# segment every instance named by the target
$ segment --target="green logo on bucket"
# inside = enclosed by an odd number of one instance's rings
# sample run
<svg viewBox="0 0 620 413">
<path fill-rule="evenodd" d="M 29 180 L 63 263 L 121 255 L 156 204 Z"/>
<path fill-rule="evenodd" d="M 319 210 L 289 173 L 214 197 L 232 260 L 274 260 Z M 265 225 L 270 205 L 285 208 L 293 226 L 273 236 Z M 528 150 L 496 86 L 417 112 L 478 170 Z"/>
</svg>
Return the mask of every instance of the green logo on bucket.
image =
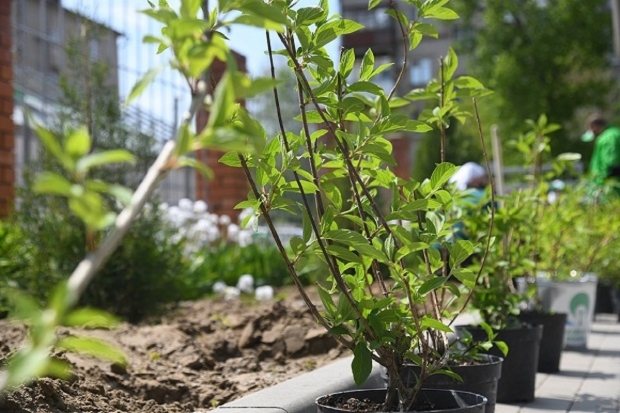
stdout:
<svg viewBox="0 0 620 413">
<path fill-rule="evenodd" d="M 589 312 L 590 301 L 588 295 L 585 293 L 577 293 L 572 299 L 570 303 L 570 309 L 573 321 L 575 326 L 585 327 L 587 324 L 587 319 Z"/>
</svg>

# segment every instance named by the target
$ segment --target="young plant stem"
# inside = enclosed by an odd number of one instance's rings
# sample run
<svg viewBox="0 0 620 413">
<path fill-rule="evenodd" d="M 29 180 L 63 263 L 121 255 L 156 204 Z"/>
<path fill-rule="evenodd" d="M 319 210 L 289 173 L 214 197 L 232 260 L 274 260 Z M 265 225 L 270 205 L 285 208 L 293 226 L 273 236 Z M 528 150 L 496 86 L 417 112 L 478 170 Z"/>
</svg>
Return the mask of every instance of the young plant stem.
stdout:
<svg viewBox="0 0 620 413">
<path fill-rule="evenodd" d="M 403 62 L 401 68 L 394 84 L 390 92 L 387 97 L 388 102 L 395 94 L 399 84 L 400 84 L 405 71 L 408 64 L 408 45 L 407 34 L 404 27 L 403 22 L 401 21 L 399 12 L 397 8 L 394 0 L 389 0 L 389 6 L 395 11 L 396 19 L 398 22 L 399 28 L 401 32 L 401 36 L 403 43 Z"/>
<path fill-rule="evenodd" d="M 480 262 L 480 267 L 474 283 L 474 288 L 470 289 L 465 301 L 458 312 L 450 321 L 448 325 L 451 326 L 455 321 L 457 317 L 461 315 L 472 298 L 475 287 L 478 283 L 482 275 L 483 271 L 490 249 L 491 241 L 495 220 L 495 186 L 493 174 L 491 172 L 491 168 L 483 132 L 476 99 L 472 98 L 478 131 L 488 176 L 491 189 L 490 194 L 491 198 L 490 213 L 490 221 L 484 253 Z"/>
</svg>

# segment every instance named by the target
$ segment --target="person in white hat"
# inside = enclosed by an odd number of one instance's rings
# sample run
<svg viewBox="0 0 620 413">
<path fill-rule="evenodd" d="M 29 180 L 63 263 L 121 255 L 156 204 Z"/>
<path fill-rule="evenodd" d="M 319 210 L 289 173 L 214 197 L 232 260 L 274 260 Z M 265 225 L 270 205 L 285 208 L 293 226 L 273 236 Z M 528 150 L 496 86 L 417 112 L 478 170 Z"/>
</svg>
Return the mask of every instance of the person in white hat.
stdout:
<svg viewBox="0 0 620 413">
<path fill-rule="evenodd" d="M 474 162 L 467 162 L 461 166 L 455 174 L 451 177 L 449 182 L 454 183 L 459 190 L 464 190 L 473 188 L 476 189 L 484 189 L 488 183 L 487 171 L 484 167 Z"/>
</svg>

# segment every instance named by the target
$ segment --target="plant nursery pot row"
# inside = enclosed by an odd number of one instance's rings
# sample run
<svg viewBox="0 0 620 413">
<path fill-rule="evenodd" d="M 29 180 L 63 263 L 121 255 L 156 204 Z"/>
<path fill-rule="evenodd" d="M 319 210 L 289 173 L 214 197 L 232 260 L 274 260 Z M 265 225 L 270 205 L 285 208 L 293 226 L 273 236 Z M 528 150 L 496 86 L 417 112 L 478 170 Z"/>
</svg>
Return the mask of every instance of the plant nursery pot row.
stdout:
<svg viewBox="0 0 620 413">
<path fill-rule="evenodd" d="M 497 331 L 496 340 L 505 342 L 510 350 L 504 358 L 501 369 L 501 377 L 498 382 L 496 401 L 500 403 L 527 402 L 533 401 L 535 397 L 535 386 L 539 355 L 540 343 L 543 332 L 543 326 L 525 324 L 518 328 L 508 328 Z M 471 326 L 459 326 L 456 333 L 461 335 L 463 330 L 467 330 L 473 336 L 474 340 L 482 341 L 487 339 L 487 334 L 483 328 Z M 489 354 L 497 356 L 504 356 L 495 345 L 489 350 Z"/>
</svg>

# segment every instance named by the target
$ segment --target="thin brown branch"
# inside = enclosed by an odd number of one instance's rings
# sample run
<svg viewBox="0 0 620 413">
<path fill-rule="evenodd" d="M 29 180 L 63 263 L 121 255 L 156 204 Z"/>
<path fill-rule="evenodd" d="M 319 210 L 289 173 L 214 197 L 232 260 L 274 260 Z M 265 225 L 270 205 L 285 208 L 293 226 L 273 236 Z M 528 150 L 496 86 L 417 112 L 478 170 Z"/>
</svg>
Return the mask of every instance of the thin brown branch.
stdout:
<svg viewBox="0 0 620 413">
<path fill-rule="evenodd" d="M 470 289 L 466 299 L 458 313 L 451 320 L 448 325 L 452 325 L 458 316 L 462 314 L 471 300 L 475 288 L 481 278 L 486 261 L 489 254 L 495 219 L 495 189 L 494 178 L 492 173 L 483 132 L 476 99 L 472 98 L 476 120 L 484 158 L 491 189 L 490 193 L 491 197 L 491 201 L 490 212 L 491 212 L 490 221 L 484 253 L 480 263 L 480 267 L 474 283 L 474 288 Z"/>
</svg>

